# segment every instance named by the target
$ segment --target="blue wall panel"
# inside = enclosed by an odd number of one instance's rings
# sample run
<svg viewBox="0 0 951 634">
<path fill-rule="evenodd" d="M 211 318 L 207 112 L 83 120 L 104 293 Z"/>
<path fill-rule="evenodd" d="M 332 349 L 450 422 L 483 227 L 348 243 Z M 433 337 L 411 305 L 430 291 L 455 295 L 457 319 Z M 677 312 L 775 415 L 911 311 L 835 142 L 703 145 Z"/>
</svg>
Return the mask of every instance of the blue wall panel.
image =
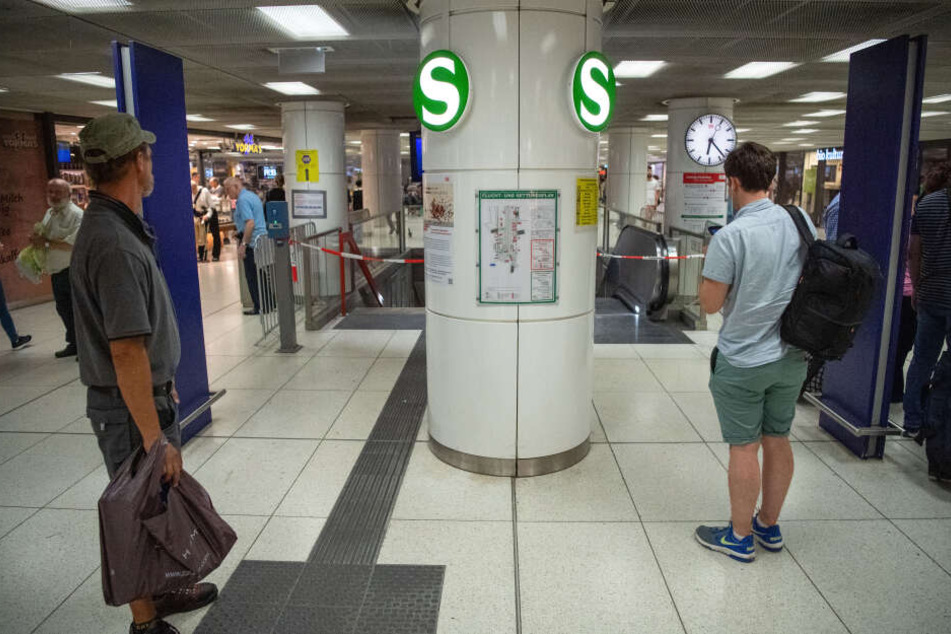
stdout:
<svg viewBox="0 0 951 634">
<path fill-rule="evenodd" d="M 857 427 L 885 424 L 887 419 L 901 302 L 901 287 L 910 218 L 911 198 L 917 183 L 918 134 L 925 49 L 925 38 L 916 38 L 917 51 L 908 36 L 902 36 L 853 54 L 850 63 L 839 230 L 839 235 L 850 233 L 858 237 L 859 245 L 877 260 L 885 278 L 879 287 L 871 309 L 857 336 L 855 345 L 842 360 L 827 365 L 823 388 L 823 401 Z M 880 440 L 856 437 L 823 414 L 819 424 L 861 457 L 881 456 L 884 445 Z M 886 324 L 890 335 L 885 340 L 888 362 L 883 372 L 878 371 Z M 908 130 L 904 130 L 908 82 L 913 90 Z M 896 201 L 902 187 L 904 191 L 902 216 L 896 220 Z M 885 390 L 881 409 L 874 408 L 877 388 Z M 896 234 L 902 247 L 896 259 L 892 256 Z M 894 286 L 894 295 L 889 302 L 886 292 L 890 284 Z M 893 258 L 898 269 L 889 274 Z M 907 146 L 907 153 L 902 153 L 903 141 Z"/>
</svg>

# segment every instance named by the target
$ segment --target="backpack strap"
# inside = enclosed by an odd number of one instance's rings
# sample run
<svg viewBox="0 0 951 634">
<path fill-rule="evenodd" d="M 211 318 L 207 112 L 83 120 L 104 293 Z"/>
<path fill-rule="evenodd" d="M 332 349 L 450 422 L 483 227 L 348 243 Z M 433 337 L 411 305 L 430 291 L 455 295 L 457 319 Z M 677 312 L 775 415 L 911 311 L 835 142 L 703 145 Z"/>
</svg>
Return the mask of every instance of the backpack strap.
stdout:
<svg viewBox="0 0 951 634">
<path fill-rule="evenodd" d="M 799 233 L 802 240 L 808 248 L 810 246 L 815 242 L 815 240 L 799 208 L 794 205 L 784 205 L 783 207 L 792 219 Z"/>
</svg>

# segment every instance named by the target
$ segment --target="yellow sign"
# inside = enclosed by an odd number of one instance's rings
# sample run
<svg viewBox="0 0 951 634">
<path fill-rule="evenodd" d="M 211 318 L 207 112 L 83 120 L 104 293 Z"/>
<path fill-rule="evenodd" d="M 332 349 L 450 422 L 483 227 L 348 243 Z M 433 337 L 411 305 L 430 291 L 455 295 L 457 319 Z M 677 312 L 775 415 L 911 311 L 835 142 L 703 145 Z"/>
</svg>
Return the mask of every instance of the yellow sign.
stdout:
<svg viewBox="0 0 951 634">
<path fill-rule="evenodd" d="M 296 178 L 297 182 L 319 182 L 319 171 L 318 150 L 296 150 Z"/>
<path fill-rule="evenodd" d="M 577 183 L 576 216 L 576 226 L 596 226 L 598 222 L 599 183 L 597 178 L 578 178 Z"/>
</svg>

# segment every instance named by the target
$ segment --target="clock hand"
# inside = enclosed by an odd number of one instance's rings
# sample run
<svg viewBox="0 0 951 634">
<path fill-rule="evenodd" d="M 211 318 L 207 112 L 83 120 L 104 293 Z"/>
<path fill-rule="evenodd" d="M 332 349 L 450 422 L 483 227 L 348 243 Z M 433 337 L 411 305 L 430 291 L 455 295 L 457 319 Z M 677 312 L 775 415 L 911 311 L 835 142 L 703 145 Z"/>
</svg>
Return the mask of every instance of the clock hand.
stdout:
<svg viewBox="0 0 951 634">
<path fill-rule="evenodd" d="M 711 143 L 713 147 L 717 149 L 721 156 L 725 156 L 725 154 L 716 144 L 713 139 L 711 139 Z"/>
<path fill-rule="evenodd" d="M 711 145 L 713 144 L 713 138 L 711 137 L 708 141 L 708 145 L 706 153 L 709 157 Z"/>
</svg>

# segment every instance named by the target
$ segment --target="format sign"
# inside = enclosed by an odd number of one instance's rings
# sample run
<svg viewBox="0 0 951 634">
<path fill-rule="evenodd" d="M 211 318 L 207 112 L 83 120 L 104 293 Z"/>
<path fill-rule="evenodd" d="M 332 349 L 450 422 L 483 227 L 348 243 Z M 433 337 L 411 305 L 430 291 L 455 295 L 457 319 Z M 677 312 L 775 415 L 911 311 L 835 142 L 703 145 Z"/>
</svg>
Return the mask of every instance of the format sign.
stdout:
<svg viewBox="0 0 951 634">
<path fill-rule="evenodd" d="M 437 50 L 426 56 L 420 64 L 414 82 L 414 108 L 422 125 L 432 131 L 445 131 L 455 126 L 467 111 L 470 101 L 470 79 L 467 67 L 460 57 L 448 50 Z"/>
<path fill-rule="evenodd" d="M 508 191 L 478 191 L 479 245 L 479 302 L 489 304 L 513 304 L 552 303 L 556 301 L 558 230 L 558 192 L 554 190 L 512 190 Z"/>
<path fill-rule="evenodd" d="M 583 55 L 576 64 L 572 77 L 570 88 L 570 94 L 573 112 L 578 123 L 588 131 L 597 133 L 603 131 L 610 123 L 613 114 L 616 95 L 616 81 L 613 69 L 607 58 L 598 52 L 592 51 Z"/>
<path fill-rule="evenodd" d="M 326 197 L 326 191 L 322 190 L 295 190 L 292 190 L 292 216 L 295 218 L 310 218 L 323 219 L 327 218 Z"/>
</svg>

